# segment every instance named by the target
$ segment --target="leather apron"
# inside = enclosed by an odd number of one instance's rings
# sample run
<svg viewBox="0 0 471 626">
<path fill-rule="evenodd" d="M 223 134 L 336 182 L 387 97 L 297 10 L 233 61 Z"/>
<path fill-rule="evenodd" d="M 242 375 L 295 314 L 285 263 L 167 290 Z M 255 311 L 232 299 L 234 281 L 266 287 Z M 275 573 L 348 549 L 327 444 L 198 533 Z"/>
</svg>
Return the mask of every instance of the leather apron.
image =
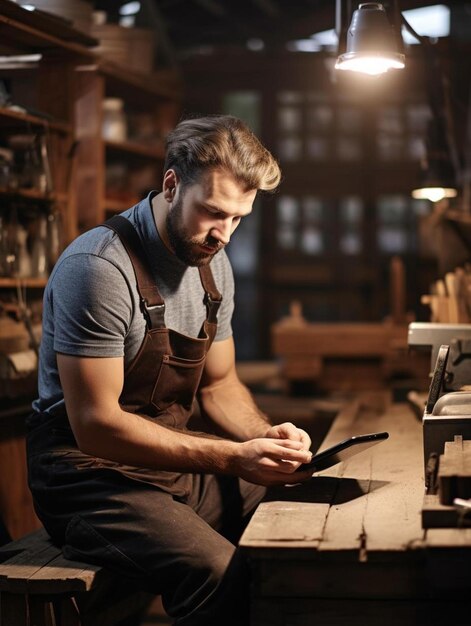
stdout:
<svg viewBox="0 0 471 626">
<path fill-rule="evenodd" d="M 142 311 L 146 321 L 146 332 L 138 353 L 125 370 L 123 388 L 119 401 L 124 410 L 152 418 L 158 423 L 173 429 L 185 430 L 193 410 L 193 404 L 203 371 L 206 356 L 217 331 L 217 314 L 222 298 L 216 287 L 209 265 L 198 267 L 202 285 L 205 293 L 206 317 L 196 339 L 165 327 L 165 303 L 155 283 L 140 238 L 130 221 L 121 216 L 115 216 L 103 224 L 117 233 L 129 256 L 134 270 Z M 44 414 L 37 414 L 43 418 L 38 424 L 32 415 L 30 421 L 29 444 L 34 453 L 49 451 L 60 460 L 54 471 L 64 470 L 75 481 L 78 477 L 76 470 L 84 477 L 94 470 L 110 470 L 130 479 L 154 485 L 177 497 L 186 497 L 191 491 L 193 479 L 191 474 L 135 467 L 84 454 L 77 447 L 66 413 L 52 417 L 48 427 L 44 428 Z"/>
</svg>

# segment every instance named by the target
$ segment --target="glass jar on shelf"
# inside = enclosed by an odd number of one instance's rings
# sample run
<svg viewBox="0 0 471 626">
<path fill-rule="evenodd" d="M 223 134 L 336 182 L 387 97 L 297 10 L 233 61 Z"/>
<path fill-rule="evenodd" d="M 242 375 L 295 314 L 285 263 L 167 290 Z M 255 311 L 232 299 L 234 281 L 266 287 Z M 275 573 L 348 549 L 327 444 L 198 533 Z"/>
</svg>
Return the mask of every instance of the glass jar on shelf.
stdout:
<svg viewBox="0 0 471 626">
<path fill-rule="evenodd" d="M 36 225 L 35 232 L 32 244 L 31 259 L 31 276 L 37 278 L 47 278 L 48 274 L 48 261 L 47 238 L 47 223 L 46 216 L 42 215 L 38 219 Z"/>
<path fill-rule="evenodd" d="M 12 183 L 13 173 L 13 151 L 6 148 L 0 148 L 0 190 L 7 190 L 13 187 Z"/>
<path fill-rule="evenodd" d="M 127 122 L 124 110 L 124 103 L 122 99 L 118 98 L 106 98 L 103 102 L 103 121 L 102 134 L 104 139 L 115 141 L 125 141 L 127 138 Z"/>
</svg>

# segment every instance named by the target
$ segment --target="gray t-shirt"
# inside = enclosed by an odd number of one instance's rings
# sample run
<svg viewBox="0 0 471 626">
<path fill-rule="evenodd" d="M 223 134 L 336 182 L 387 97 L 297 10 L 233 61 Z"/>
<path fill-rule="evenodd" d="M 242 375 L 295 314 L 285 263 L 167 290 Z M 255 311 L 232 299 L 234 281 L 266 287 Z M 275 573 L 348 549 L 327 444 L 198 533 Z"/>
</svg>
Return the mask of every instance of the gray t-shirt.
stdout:
<svg viewBox="0 0 471 626">
<path fill-rule="evenodd" d="M 43 331 L 40 350 L 39 369 L 39 398 L 32 403 L 35 411 L 55 411 L 63 406 L 64 400 L 59 378 L 56 359 L 56 352 L 77 356 L 98 357 L 124 357 L 125 368 L 137 353 L 145 334 L 145 320 L 140 308 L 134 273 L 130 260 L 118 236 L 111 229 L 101 226 L 82 234 L 64 251 L 54 267 L 45 290 L 43 308 Z M 136 228 L 148 257 L 152 273 L 166 305 L 165 320 L 166 326 L 186 335 L 196 337 L 206 316 L 206 308 L 203 302 L 204 292 L 197 268 L 185 265 L 166 248 L 159 236 L 153 218 L 151 201 L 157 192 L 152 192 L 146 199 L 123 213 Z M 221 251 L 213 259 L 211 266 L 216 285 L 224 297 L 218 313 L 218 328 L 215 341 L 225 340 L 232 335 L 231 320 L 233 311 L 234 281 L 229 261 L 225 252 Z"/>
</svg>

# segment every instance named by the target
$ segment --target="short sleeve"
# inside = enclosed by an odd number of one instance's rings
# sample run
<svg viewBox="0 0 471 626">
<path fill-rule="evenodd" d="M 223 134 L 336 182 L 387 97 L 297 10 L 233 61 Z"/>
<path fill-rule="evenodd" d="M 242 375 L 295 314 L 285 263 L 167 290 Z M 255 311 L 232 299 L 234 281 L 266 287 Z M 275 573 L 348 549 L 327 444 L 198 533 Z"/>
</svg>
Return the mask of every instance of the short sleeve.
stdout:
<svg viewBox="0 0 471 626">
<path fill-rule="evenodd" d="M 232 326 L 231 322 L 234 309 L 234 279 L 231 265 L 226 255 L 224 253 L 224 261 L 221 265 L 220 274 L 215 276 L 217 285 L 223 296 L 222 302 L 218 312 L 218 329 L 215 337 L 215 341 L 222 341 L 232 336 Z"/>
<path fill-rule="evenodd" d="M 119 357 L 124 355 L 124 340 L 130 326 L 133 312 L 133 303 L 128 284 L 120 270 L 111 262 L 95 255 L 81 253 L 65 257 L 55 269 L 50 281 L 47 296 L 54 315 L 54 348 L 56 352 L 79 356 Z"/>
</svg>

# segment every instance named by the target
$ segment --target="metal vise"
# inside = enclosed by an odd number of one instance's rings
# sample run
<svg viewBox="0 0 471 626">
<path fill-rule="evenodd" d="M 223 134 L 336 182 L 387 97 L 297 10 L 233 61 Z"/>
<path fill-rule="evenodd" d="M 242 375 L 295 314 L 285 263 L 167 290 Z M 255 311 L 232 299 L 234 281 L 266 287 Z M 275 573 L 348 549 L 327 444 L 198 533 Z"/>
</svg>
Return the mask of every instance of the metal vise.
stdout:
<svg viewBox="0 0 471 626">
<path fill-rule="evenodd" d="M 414 322 L 409 324 L 408 337 L 408 345 L 419 349 L 426 348 L 431 349 L 431 373 L 435 369 L 439 350 L 442 345 L 447 345 L 450 349 L 444 382 L 444 391 L 456 391 L 461 390 L 463 386 L 471 385 L 471 324 L 453 324 Z"/>
<path fill-rule="evenodd" d="M 440 455 L 444 453 L 444 442 L 454 440 L 455 435 L 460 435 L 465 439 L 471 439 L 471 392 L 462 388 L 471 384 L 471 324 L 439 324 L 414 322 L 409 325 L 408 345 L 416 347 L 430 347 L 432 351 L 432 366 L 433 372 L 427 402 L 423 416 L 424 462 L 425 469 L 432 454 Z"/>
</svg>

